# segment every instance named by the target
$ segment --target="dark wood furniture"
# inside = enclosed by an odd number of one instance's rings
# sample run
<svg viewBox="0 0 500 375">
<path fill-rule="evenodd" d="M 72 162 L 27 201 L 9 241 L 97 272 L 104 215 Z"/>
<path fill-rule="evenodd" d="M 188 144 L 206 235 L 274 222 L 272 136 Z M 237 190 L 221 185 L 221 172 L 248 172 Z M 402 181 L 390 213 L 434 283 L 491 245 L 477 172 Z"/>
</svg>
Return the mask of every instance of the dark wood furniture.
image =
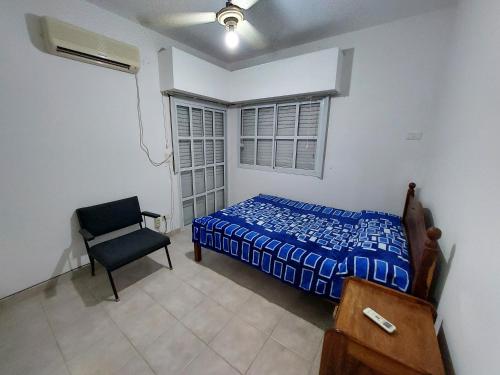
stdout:
<svg viewBox="0 0 500 375">
<path fill-rule="evenodd" d="M 165 248 L 170 270 L 172 266 L 167 246 L 171 243 L 169 237 L 144 227 L 145 217 L 157 218 L 161 215 L 146 211 L 141 212 L 137 195 L 133 197 L 82 208 L 76 210 L 81 229 L 79 231 L 84 240 L 91 266 L 91 275 L 95 276 L 95 260 L 105 267 L 111 284 L 116 301 L 119 301 L 117 290 L 111 272 L 148 254 L 161 248 Z M 91 245 L 89 243 L 99 236 L 121 229 L 139 224 L 139 229 L 112 239 Z"/>
<path fill-rule="evenodd" d="M 411 182 L 406 197 L 402 220 L 405 228 L 411 259 L 413 279 L 411 290 L 411 294 L 420 298 L 429 299 L 429 292 L 435 275 L 435 271 L 439 252 L 439 246 L 437 241 L 441 236 L 441 230 L 433 226 L 429 228 L 425 220 L 424 209 L 422 205 L 415 196 L 415 190 L 416 184 Z"/>
<path fill-rule="evenodd" d="M 345 282 L 340 304 L 336 312 L 334 328 L 325 332 L 320 371 L 320 375 L 377 374 L 398 375 L 421 374 L 444 375 L 444 369 L 434 328 L 434 318 L 435 310 L 431 304 L 423 300 L 365 280 L 349 277 Z M 396 326 L 396 332 L 389 334 L 380 328 L 361 312 L 366 307 L 370 307 Z"/>
<path fill-rule="evenodd" d="M 409 186 L 406 196 L 402 220 L 406 233 L 410 254 L 413 279 L 410 291 L 411 294 L 420 298 L 428 299 L 430 290 L 434 277 L 439 251 L 439 247 L 437 241 L 441 236 L 441 230 L 435 227 L 428 228 L 424 213 L 424 209 L 422 205 L 415 196 L 415 189 L 416 185 L 412 182 Z M 194 259 L 198 262 L 202 261 L 201 247 L 198 242 L 194 242 Z"/>
</svg>

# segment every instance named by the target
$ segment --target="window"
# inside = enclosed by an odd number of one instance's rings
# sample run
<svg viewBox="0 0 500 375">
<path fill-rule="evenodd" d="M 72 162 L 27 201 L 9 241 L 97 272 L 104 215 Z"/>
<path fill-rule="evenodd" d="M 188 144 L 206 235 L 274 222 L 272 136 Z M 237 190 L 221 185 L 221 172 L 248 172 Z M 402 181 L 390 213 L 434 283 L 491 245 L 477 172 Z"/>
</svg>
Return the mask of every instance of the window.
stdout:
<svg viewBox="0 0 500 375">
<path fill-rule="evenodd" d="M 224 109 L 206 106 L 173 97 L 171 105 L 172 127 L 174 150 L 174 164 L 176 173 L 180 173 L 180 191 L 184 225 L 188 225 L 192 222 L 193 218 L 208 215 L 225 207 L 226 201 L 225 138 L 225 131 L 226 113 Z"/>
<path fill-rule="evenodd" d="M 239 163 L 240 167 L 245 167 L 289 173 L 301 174 L 322 177 L 323 164 L 329 104 L 329 97 L 318 100 L 278 104 L 266 104 L 255 106 L 249 106 L 241 108 L 240 123 L 240 142 Z"/>
</svg>

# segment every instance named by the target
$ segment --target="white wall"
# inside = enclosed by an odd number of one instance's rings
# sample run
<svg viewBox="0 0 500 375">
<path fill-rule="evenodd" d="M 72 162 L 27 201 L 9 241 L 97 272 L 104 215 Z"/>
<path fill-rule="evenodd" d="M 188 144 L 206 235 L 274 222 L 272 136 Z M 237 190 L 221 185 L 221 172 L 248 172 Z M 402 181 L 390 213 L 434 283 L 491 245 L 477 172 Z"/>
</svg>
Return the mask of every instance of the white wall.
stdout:
<svg viewBox="0 0 500 375">
<path fill-rule="evenodd" d="M 500 149 L 498 145 L 500 111 L 499 100 L 500 78 L 500 2 L 493 0 L 464 0 L 459 3 L 449 58 L 443 78 L 439 80 L 439 103 L 435 120 L 427 138 L 428 157 L 423 161 L 426 173 L 421 193 L 422 198 L 432 210 L 436 224 L 442 228 L 444 234 L 440 244 L 448 264 L 441 272 L 440 287 L 442 294 L 438 311 L 441 318 L 456 372 L 460 374 L 492 374 L 498 372 L 498 342 L 500 335 L 499 311 L 500 307 L 500 280 L 498 268 L 500 261 L 500 249 L 498 243 L 500 201 L 498 194 L 500 183 Z"/>
<path fill-rule="evenodd" d="M 419 161 L 423 155 L 423 142 L 405 140 L 408 131 L 425 131 L 433 116 L 436 86 L 447 50 L 447 38 L 450 29 L 452 12 L 446 9 L 323 40 L 312 44 L 278 52 L 274 57 L 281 58 L 334 46 L 344 49 L 354 48 L 354 62 L 349 96 L 332 99 L 324 171 L 324 179 L 238 168 L 237 116 L 235 108 L 231 110 L 229 116 L 230 131 L 229 152 L 229 202 L 236 202 L 261 193 L 274 194 L 353 210 L 369 208 L 401 213 L 408 182 L 414 180 L 418 183 L 420 179 Z"/>
<path fill-rule="evenodd" d="M 143 209 L 166 213 L 170 211 L 170 186 L 168 168 L 155 168 L 148 163 L 146 157 L 139 148 L 139 130 L 137 121 L 135 84 L 133 75 L 57 57 L 40 51 L 35 45 L 40 43 L 39 36 L 34 33 L 35 46 L 30 40 L 25 16 L 33 29 L 33 16 L 49 15 L 140 47 L 142 68 L 139 74 L 146 145 L 150 147 L 154 159 L 161 160 L 164 156 L 164 127 L 158 73 L 157 50 L 170 45 L 170 41 L 156 33 L 85 2 L 74 0 L 2 1 L 0 16 L 0 158 L 0 298 L 87 262 L 84 246 L 77 232 L 78 226 L 73 211 L 79 207 L 138 194 Z"/>
<path fill-rule="evenodd" d="M 172 91 L 193 94 L 197 96 L 225 103 L 232 103 L 312 93 L 338 90 L 337 72 L 341 65 L 339 62 L 340 52 L 338 48 L 330 48 L 277 60 L 235 71 L 229 71 L 176 48 L 169 48 L 161 52 L 159 57 L 160 69 L 160 83 L 162 91 Z"/>
<path fill-rule="evenodd" d="M 182 92 L 189 93 L 224 102 L 232 100 L 228 88 L 230 87 L 229 76 L 231 72 L 207 61 L 185 52 L 176 48 L 169 48 L 160 53 L 160 80 L 161 90 L 165 91 L 174 89 Z"/>
</svg>

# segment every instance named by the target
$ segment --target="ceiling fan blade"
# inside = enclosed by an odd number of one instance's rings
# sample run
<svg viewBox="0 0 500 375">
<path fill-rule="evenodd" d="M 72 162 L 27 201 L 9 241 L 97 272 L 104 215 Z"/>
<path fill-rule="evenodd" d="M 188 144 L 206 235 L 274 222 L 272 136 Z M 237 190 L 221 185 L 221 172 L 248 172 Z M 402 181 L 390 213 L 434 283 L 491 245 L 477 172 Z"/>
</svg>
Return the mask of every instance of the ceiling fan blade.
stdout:
<svg viewBox="0 0 500 375">
<path fill-rule="evenodd" d="M 249 21 L 245 20 L 240 24 L 238 25 L 237 30 L 239 35 L 256 49 L 262 49 L 266 47 L 267 43 L 265 38 Z"/>
<path fill-rule="evenodd" d="M 243 9 L 247 10 L 257 3 L 260 0 L 232 0 L 232 3 L 237 6 Z"/>
<path fill-rule="evenodd" d="M 214 22 L 216 21 L 216 12 L 189 12 L 187 13 L 176 13 L 163 15 L 146 21 L 147 24 L 153 26 L 169 28 L 176 28 L 185 27 Z"/>
</svg>

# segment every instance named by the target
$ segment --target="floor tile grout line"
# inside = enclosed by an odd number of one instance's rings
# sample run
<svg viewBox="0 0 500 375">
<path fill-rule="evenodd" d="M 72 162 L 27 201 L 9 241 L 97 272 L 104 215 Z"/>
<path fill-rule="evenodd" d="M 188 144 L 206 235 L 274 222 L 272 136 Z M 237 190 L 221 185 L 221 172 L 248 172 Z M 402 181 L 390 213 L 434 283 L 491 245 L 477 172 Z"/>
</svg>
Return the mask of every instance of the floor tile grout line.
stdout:
<svg viewBox="0 0 500 375">
<path fill-rule="evenodd" d="M 62 359 L 65 367 L 68 373 L 68 374 L 72 374 L 72 370 L 71 372 L 70 369 L 65 357 L 63 353 L 59 342 L 55 334 L 55 332 L 47 312 L 45 307 L 43 303 L 40 301 L 36 301 L 40 304 L 44 314 L 46 320 L 52 335 Z"/>
<path fill-rule="evenodd" d="M 247 374 L 248 372 L 251 368 L 253 364 L 258 357 L 262 351 L 264 347 L 270 339 L 272 339 L 270 335 L 269 335 L 262 345 L 261 347 L 251 362 L 246 369 L 244 374 Z"/>
<path fill-rule="evenodd" d="M 208 348 L 208 344 L 203 341 L 199 336 L 183 323 L 181 319 L 179 319 L 169 311 L 158 301 L 156 299 L 153 295 L 151 295 L 141 287 L 139 287 L 142 291 L 152 298 L 161 308 L 169 314 L 175 319 L 177 323 L 179 323 L 190 332 L 197 338 Z M 199 357 L 200 353 L 199 353 L 189 361 L 181 370 L 181 371 L 188 367 L 195 359 Z M 149 344 L 146 346 L 149 347 L 155 343 L 163 334 L 162 334 L 154 340 Z M 143 358 L 155 374 L 157 373 L 154 370 L 150 365 L 146 358 Z M 201 301 L 192 308 L 195 309 L 203 302 Z M 183 280 L 180 281 L 184 282 Z"/>
<path fill-rule="evenodd" d="M 212 339 L 207 343 L 200 337 L 189 327 L 180 319 L 176 317 L 171 313 L 158 301 L 152 296 L 151 297 L 155 302 L 159 304 L 161 308 L 171 315 L 184 327 L 203 343 L 208 349 L 213 351 L 224 361 L 232 368 L 236 370 L 237 372 L 241 374 L 240 371 L 235 368 L 224 358 L 216 352 L 210 346 L 210 344 L 218 335 L 229 323 L 235 317 L 235 313 L 228 311 L 233 315 Z M 186 368 L 194 361 L 198 358 L 201 353 L 198 353 L 195 357 L 184 366 L 182 370 Z M 211 299 L 210 301 L 227 310 L 224 306 L 220 305 L 217 301 L 215 301 L 208 296 L 205 296 Z M 201 301 L 193 307 L 193 310 L 197 308 L 203 301 Z M 159 337 L 148 345 L 152 345 L 155 341 L 159 339 Z M 185 315 L 186 317 L 189 313 Z"/>
<path fill-rule="evenodd" d="M 300 354 L 283 343 L 282 343 L 276 338 L 272 336 L 283 319 L 285 318 L 286 314 L 286 312 L 280 319 L 278 323 L 274 328 L 271 334 L 270 335 L 273 339 L 275 341 L 290 351 L 298 356 L 302 359 L 308 362 L 313 362 L 315 357 L 314 357 L 312 361 L 305 358 Z M 288 312 L 293 315 L 295 314 Z M 321 344 L 318 344 L 318 348 L 319 346 Z M 317 347 L 315 350 L 317 351 Z"/>
<path fill-rule="evenodd" d="M 233 368 L 234 368 L 238 373 L 243 374 L 237 369 L 227 360 L 213 348 L 210 345 L 233 320 L 238 319 L 239 319 L 234 312 L 232 318 L 228 320 L 228 321 L 214 337 L 210 341 L 207 345 L 212 351 L 213 351 L 228 364 Z"/>
<path fill-rule="evenodd" d="M 315 355 L 313 359 L 313 360 L 310 360 L 305 358 L 300 354 L 296 351 L 294 349 L 290 348 L 279 340 L 271 335 L 270 337 L 276 342 L 294 354 L 298 356 L 298 357 L 306 362 L 310 363 L 314 361 L 314 359 L 316 357 L 317 347 L 315 350 Z M 319 345 L 318 346 L 319 348 Z"/>
<path fill-rule="evenodd" d="M 136 347 L 128 336 L 120 327 L 117 322 L 113 319 L 112 315 L 105 309 L 104 309 L 106 313 L 114 324 L 115 326 L 125 338 L 129 343 L 133 349 L 143 360 L 155 375 L 156 373 L 144 356 L 142 354 L 138 348 L 136 348 Z M 114 374 L 118 374 L 120 370 L 124 368 L 128 362 L 121 367 L 116 372 L 115 370 Z"/>
</svg>

